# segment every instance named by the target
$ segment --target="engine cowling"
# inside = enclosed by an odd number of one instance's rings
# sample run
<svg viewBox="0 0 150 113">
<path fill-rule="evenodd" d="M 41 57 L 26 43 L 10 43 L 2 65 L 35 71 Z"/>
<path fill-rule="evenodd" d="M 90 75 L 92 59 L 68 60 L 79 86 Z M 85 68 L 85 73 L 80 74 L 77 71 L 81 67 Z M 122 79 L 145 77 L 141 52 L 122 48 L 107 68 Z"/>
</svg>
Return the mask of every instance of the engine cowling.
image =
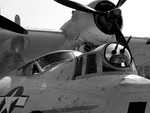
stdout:
<svg viewBox="0 0 150 113">
<path fill-rule="evenodd" d="M 76 10 L 72 12 L 74 13 L 73 14 L 71 20 L 69 22 L 70 25 L 68 25 L 70 30 L 69 29 L 67 33 L 68 35 L 71 30 L 71 33 L 75 39 L 76 39 L 80 42 L 87 42 L 97 46 L 102 44 L 106 42 L 112 42 L 110 41 L 114 40 L 115 35 L 113 27 L 111 20 L 103 16 L 104 15 L 88 13 Z M 99 11 L 108 11 L 114 8 L 115 8 L 115 6 L 112 2 L 108 1 L 104 1 L 99 0 L 92 2 L 87 6 L 89 6 Z M 120 30 L 122 27 L 122 23 L 123 23 L 121 15 L 116 21 Z M 112 16 L 111 18 L 113 18 Z"/>
</svg>

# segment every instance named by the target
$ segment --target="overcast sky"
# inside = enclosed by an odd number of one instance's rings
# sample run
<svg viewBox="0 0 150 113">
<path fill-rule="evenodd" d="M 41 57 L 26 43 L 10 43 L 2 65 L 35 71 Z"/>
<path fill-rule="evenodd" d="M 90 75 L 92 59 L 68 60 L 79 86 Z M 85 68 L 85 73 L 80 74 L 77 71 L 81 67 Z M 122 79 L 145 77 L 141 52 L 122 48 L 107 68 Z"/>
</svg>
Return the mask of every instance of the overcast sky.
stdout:
<svg viewBox="0 0 150 113">
<path fill-rule="evenodd" d="M 71 18 L 71 12 L 73 9 L 64 6 L 59 4 L 52 0 L 0 0 L 1 15 L 2 15 L 10 19 L 10 20 L 14 20 L 14 16 L 18 13 L 21 19 L 21 26 L 25 27 L 26 28 L 38 28 L 45 29 L 43 28 L 50 29 L 59 29 L 65 22 Z M 150 25 L 150 12 L 149 14 L 150 8 L 150 0 L 127 0 L 125 4 L 121 7 L 123 16 L 124 23 L 123 28 L 123 34 L 126 36 L 130 36 L 130 35 L 134 36 L 145 37 L 150 37 L 150 29 L 149 31 Z M 93 0 L 73 0 L 83 4 L 87 4 L 91 2 Z M 116 4 L 118 0 L 111 0 L 112 2 Z"/>
</svg>

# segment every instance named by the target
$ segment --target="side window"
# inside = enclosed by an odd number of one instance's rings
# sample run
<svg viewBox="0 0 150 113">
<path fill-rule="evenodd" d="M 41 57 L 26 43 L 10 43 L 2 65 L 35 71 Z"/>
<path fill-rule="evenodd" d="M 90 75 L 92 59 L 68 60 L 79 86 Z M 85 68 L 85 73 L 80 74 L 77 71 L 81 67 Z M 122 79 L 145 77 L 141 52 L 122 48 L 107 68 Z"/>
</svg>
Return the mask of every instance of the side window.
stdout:
<svg viewBox="0 0 150 113">
<path fill-rule="evenodd" d="M 97 67 L 96 58 L 96 54 L 90 54 L 88 55 L 87 56 L 86 70 L 86 74 L 96 73 L 97 71 Z"/>
<path fill-rule="evenodd" d="M 75 79 L 77 76 L 81 76 L 82 72 L 83 61 L 83 57 L 78 57 L 80 58 L 77 58 L 76 64 L 75 75 Z"/>
</svg>

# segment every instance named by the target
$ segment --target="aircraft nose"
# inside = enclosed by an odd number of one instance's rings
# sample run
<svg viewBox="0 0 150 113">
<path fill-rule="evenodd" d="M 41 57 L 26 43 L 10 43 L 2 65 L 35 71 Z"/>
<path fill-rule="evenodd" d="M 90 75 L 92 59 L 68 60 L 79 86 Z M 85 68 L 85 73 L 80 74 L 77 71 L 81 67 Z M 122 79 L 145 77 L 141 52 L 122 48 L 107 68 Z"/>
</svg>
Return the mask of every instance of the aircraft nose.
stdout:
<svg viewBox="0 0 150 113">
<path fill-rule="evenodd" d="M 150 80 L 147 79 L 143 77 L 136 75 L 131 74 L 127 76 L 122 79 L 121 80 L 119 84 L 119 90 L 123 92 L 137 92 L 135 93 L 140 92 L 149 92 L 150 90 Z"/>
</svg>

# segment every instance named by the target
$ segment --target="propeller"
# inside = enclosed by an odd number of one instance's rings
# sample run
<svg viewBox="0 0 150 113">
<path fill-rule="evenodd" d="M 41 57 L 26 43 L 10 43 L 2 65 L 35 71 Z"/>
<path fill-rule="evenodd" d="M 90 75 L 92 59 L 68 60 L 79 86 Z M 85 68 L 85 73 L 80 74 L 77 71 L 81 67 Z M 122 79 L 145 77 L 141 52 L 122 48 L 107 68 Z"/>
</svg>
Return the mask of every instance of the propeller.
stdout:
<svg viewBox="0 0 150 113">
<path fill-rule="evenodd" d="M 115 5 L 112 3 L 108 1 L 101 1 L 97 7 L 98 8 L 94 7 L 96 8 L 94 9 L 88 6 L 84 5 L 81 4 L 70 0 L 53 0 L 59 3 L 68 7 L 73 8 L 77 10 L 89 13 L 95 14 L 97 17 L 97 21 L 101 30 L 106 33 L 111 34 L 115 34 L 116 36 L 116 40 L 120 43 L 124 45 L 125 43 L 126 45 L 126 41 L 120 29 L 121 27 L 120 25 L 119 27 L 118 21 L 121 16 L 121 12 L 120 7 L 124 4 L 126 0 L 119 0 L 117 4 Z M 104 19 L 101 19 L 102 18 Z"/>
<path fill-rule="evenodd" d="M 96 10 L 88 6 L 84 5 L 81 4 L 70 0 L 53 0 L 63 5 L 77 10 L 89 13 L 103 14 L 106 14 L 108 12 L 100 11 Z M 119 0 L 116 6 L 116 8 L 117 8 L 121 7 L 126 0 Z"/>
<path fill-rule="evenodd" d="M 96 10 L 88 6 L 84 5 L 81 4 L 70 0 L 53 0 L 63 5 L 77 10 L 89 13 L 93 13 L 102 14 L 107 14 L 105 12 L 99 11 Z"/>
<path fill-rule="evenodd" d="M 68 7 L 73 8 L 77 10 L 89 13 L 99 14 L 112 15 L 110 16 L 116 15 L 120 16 L 120 14 L 121 10 L 119 9 L 118 8 L 122 6 L 126 0 L 119 0 L 117 4 L 114 9 L 111 10 L 107 12 L 108 11 L 104 12 L 106 11 L 102 11 L 96 10 L 88 6 L 84 5 L 81 4 L 70 0 L 53 0 L 59 3 Z"/>
<path fill-rule="evenodd" d="M 24 34 L 28 34 L 28 31 L 23 28 L 15 23 L 4 17 L 0 15 L 0 27 L 4 29 L 12 31 L 18 33 Z"/>
<path fill-rule="evenodd" d="M 102 1 L 97 4 L 101 4 L 96 8 L 95 6 L 95 9 L 92 8 L 88 6 L 84 5 L 81 4 L 70 0 L 53 0 L 61 4 L 74 9 L 85 12 L 90 13 L 91 13 L 97 16 L 96 23 L 98 23 L 98 27 L 105 33 L 110 34 L 114 34 L 113 30 L 114 28 L 114 26 L 112 25 L 114 21 L 117 21 L 117 19 L 120 20 L 117 18 L 121 17 L 121 10 L 119 8 L 124 4 L 126 0 L 119 0 L 117 4 L 115 5 L 112 3 L 108 1 Z M 111 8 L 106 9 L 107 6 L 104 5 L 110 5 Z M 101 19 L 101 17 L 103 18 L 105 19 Z M 122 27 L 120 26 L 119 26 L 120 28 Z M 100 8 L 103 7 L 102 9 Z"/>
</svg>

